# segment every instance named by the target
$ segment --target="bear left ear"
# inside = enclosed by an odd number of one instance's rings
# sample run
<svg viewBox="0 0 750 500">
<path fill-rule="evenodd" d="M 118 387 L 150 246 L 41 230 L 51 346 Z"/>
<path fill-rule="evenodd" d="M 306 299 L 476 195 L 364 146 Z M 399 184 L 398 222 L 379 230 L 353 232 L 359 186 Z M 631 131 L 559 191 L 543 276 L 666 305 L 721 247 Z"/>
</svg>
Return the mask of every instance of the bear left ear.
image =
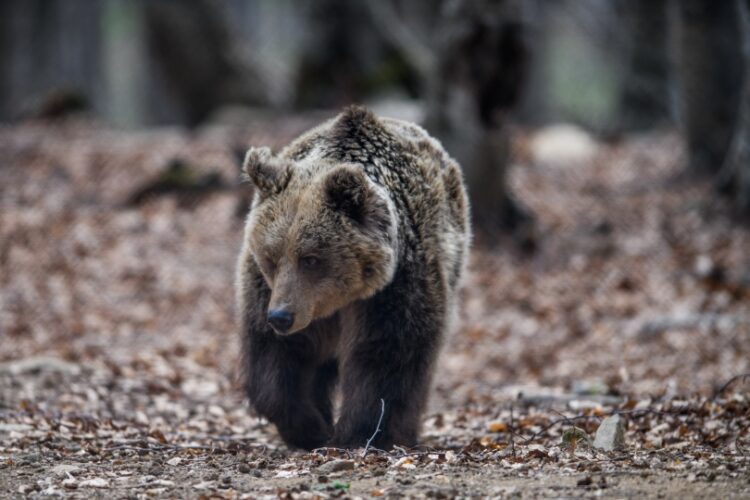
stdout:
<svg viewBox="0 0 750 500">
<path fill-rule="evenodd" d="M 246 154 L 243 166 L 244 172 L 260 192 L 262 196 L 267 196 L 278 193 L 284 190 L 290 179 L 292 170 L 291 162 L 273 156 L 269 148 L 265 147 L 251 147 Z"/>
<path fill-rule="evenodd" d="M 324 190 L 327 205 L 334 210 L 341 212 L 361 225 L 381 229 L 387 229 L 390 219 L 387 203 L 372 189 L 366 176 L 360 167 L 353 165 L 342 165 L 329 173 L 324 182 Z"/>
</svg>

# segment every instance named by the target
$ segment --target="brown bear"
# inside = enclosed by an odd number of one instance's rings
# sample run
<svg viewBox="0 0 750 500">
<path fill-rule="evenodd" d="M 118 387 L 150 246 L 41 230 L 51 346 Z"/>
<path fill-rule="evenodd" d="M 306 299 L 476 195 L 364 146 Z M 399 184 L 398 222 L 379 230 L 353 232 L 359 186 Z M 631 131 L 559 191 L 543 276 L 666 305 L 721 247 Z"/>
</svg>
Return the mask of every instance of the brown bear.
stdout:
<svg viewBox="0 0 750 500">
<path fill-rule="evenodd" d="M 274 156 L 268 148 L 250 148 L 243 169 L 256 188 L 238 264 L 237 285 L 247 395 L 257 412 L 274 423 L 287 445 L 308 449 L 326 446 L 349 448 L 364 447 L 383 417 L 371 446 L 383 449 L 416 444 L 438 350 L 454 309 L 457 287 L 464 268 L 470 236 L 468 205 L 459 165 L 420 127 L 403 121 L 377 117 L 363 107 L 350 107 L 333 119 L 307 132 Z M 338 384 L 342 397 L 338 418 L 334 425 L 333 390 Z"/>
</svg>

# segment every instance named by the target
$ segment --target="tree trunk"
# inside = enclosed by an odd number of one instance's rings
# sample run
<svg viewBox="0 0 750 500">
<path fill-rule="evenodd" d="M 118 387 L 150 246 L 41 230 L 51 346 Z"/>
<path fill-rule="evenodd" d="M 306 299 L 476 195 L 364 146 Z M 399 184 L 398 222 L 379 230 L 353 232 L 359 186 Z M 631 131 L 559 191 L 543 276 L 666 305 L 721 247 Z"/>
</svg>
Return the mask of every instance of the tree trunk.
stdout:
<svg viewBox="0 0 750 500">
<path fill-rule="evenodd" d="M 734 0 L 716 2 L 709 0 L 681 0 L 678 4 L 679 26 L 678 33 L 679 55 L 678 68 L 681 84 L 681 97 L 682 124 L 687 142 L 691 168 L 696 171 L 713 174 L 717 173 L 724 163 L 730 146 L 736 122 L 741 90 L 742 71 L 741 34 L 739 22 L 739 2 Z"/>
<path fill-rule="evenodd" d="M 431 76 L 431 87 L 428 98 L 428 128 L 445 143 L 447 150 L 459 160 L 464 169 L 472 206 L 472 215 L 476 225 L 491 234 L 528 228 L 529 217 L 509 195 L 507 184 L 507 168 L 509 160 L 509 132 L 508 115 L 517 103 L 525 80 L 528 58 L 518 3 L 506 0 L 462 2 L 445 17 L 442 38 L 446 41 L 437 54 L 436 74 Z"/>
<path fill-rule="evenodd" d="M 463 168 L 472 205 L 472 218 L 484 233 L 495 236 L 502 232 L 515 231 L 524 238 L 529 235 L 530 218 L 509 195 L 506 176 L 509 157 L 509 134 L 508 115 L 518 102 L 525 78 L 528 56 L 519 2 L 515 0 L 427 1 L 411 1 L 400 4 L 392 1 L 369 0 L 367 4 L 373 19 L 379 30 L 420 75 L 421 93 L 426 103 L 426 128 L 442 142 L 448 152 L 460 162 Z"/>
<path fill-rule="evenodd" d="M 730 149 L 723 166 L 719 181 L 722 189 L 729 192 L 734 199 L 739 210 L 750 215 L 750 6 L 748 0 L 736 0 L 739 14 L 738 18 L 740 23 L 742 35 L 742 48 L 744 60 L 744 74 L 739 114 Z"/>
<path fill-rule="evenodd" d="M 94 0 L 3 0 L 0 4 L 0 75 L 0 119 L 11 119 L 26 116 L 60 116 L 73 109 L 82 107 L 84 103 L 99 112 L 103 106 L 104 91 L 102 87 L 100 58 L 101 37 L 100 22 L 101 2 Z"/>
<path fill-rule="evenodd" d="M 256 104 L 264 101 L 264 92 L 260 82 L 246 63 L 238 59 L 226 24 L 214 4 L 206 0 L 160 0 L 156 1 L 144 1 L 148 44 L 155 61 L 171 92 L 178 97 L 180 105 L 186 113 L 186 120 L 189 125 L 195 125 L 202 121 L 220 105 L 230 103 Z"/>
<path fill-rule="evenodd" d="M 365 4 L 361 2 L 342 2 L 334 0 L 316 0 L 307 7 L 308 39 L 304 45 L 296 82 L 296 105 L 304 107 L 338 107 L 362 100 L 368 93 L 373 84 L 373 74 L 384 57 L 385 46 L 381 37 L 374 30 Z"/>
<path fill-rule="evenodd" d="M 670 120 L 669 70 L 667 0 L 625 0 L 618 5 L 623 19 L 625 41 L 623 40 L 626 62 L 620 106 L 621 111 L 620 126 L 622 130 L 641 130 L 664 124 Z"/>
</svg>

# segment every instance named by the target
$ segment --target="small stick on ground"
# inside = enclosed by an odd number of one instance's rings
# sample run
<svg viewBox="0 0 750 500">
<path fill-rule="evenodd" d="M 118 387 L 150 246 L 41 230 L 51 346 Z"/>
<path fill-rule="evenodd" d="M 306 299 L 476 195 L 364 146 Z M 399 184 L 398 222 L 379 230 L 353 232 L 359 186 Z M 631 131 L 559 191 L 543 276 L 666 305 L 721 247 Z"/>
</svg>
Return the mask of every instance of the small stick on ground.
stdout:
<svg viewBox="0 0 750 500">
<path fill-rule="evenodd" d="M 515 436 L 514 427 L 514 420 L 513 405 L 511 402 L 510 407 L 510 421 L 509 428 L 510 438 L 511 450 L 513 458 L 517 457 L 516 456 L 515 445 L 514 434 Z"/>
<path fill-rule="evenodd" d="M 744 373 L 735 376 L 731 378 L 725 383 L 717 390 L 715 392 L 712 399 L 714 400 L 723 394 L 725 390 L 729 388 L 733 383 L 739 380 L 750 379 L 750 373 Z"/>
<path fill-rule="evenodd" d="M 528 438 L 524 438 L 524 442 L 527 443 L 533 441 L 545 433 L 545 432 L 562 423 L 572 424 L 573 421 L 582 420 L 586 420 L 594 418 L 600 418 L 593 415 L 580 415 L 573 417 L 566 417 L 552 421 L 552 422 Z"/>
<path fill-rule="evenodd" d="M 383 398 L 381 398 L 381 411 L 379 419 L 376 428 L 374 432 L 368 440 L 364 449 L 363 453 L 362 458 L 366 457 L 369 450 L 372 442 L 378 433 L 382 431 L 380 427 L 384 416 L 385 408 L 385 402 Z"/>
</svg>

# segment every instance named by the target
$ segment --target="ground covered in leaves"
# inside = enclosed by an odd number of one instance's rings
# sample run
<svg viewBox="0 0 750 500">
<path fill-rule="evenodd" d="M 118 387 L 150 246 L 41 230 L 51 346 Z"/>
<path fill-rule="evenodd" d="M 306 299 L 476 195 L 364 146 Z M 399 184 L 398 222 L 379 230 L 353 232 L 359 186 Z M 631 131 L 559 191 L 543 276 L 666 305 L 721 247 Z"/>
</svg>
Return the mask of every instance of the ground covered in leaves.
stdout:
<svg viewBox="0 0 750 500">
<path fill-rule="evenodd" d="M 250 144 L 279 146 L 318 120 L 318 116 L 198 129 L 117 132 L 86 121 L 0 127 L 0 496 L 235 498 L 256 497 L 296 498 L 358 496 L 617 496 L 750 497 L 750 380 L 737 376 L 750 371 L 750 234 L 702 180 L 685 176 L 682 144 L 673 134 L 652 134 L 603 145 L 565 128 L 516 133 L 512 188 L 535 218 L 532 252 L 507 240 L 495 248 L 479 245 L 474 252 L 456 332 L 446 342 L 420 447 L 391 452 L 323 449 L 309 454 L 285 448 L 271 426 L 248 411 L 237 384 L 238 341 L 233 311 L 233 271 L 250 189 L 238 183 L 237 153 Z M 624 422 L 624 446 L 610 452 L 592 446 L 602 420 L 616 413 Z"/>
</svg>

